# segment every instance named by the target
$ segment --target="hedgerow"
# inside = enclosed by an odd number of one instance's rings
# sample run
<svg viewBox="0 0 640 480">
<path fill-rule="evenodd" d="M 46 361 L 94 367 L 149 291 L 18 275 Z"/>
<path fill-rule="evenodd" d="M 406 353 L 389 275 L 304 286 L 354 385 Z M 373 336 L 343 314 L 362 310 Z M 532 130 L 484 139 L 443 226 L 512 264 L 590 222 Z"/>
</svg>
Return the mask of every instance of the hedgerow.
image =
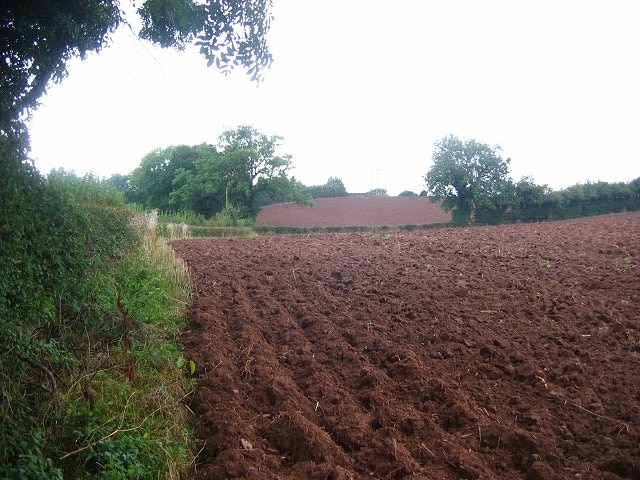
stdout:
<svg viewBox="0 0 640 480">
<path fill-rule="evenodd" d="M 188 417 L 180 401 L 191 386 L 177 339 L 190 293 L 187 271 L 170 249 L 136 213 L 126 208 L 122 194 L 91 177 L 80 178 L 62 171 L 53 172 L 45 178 L 4 137 L 0 151 L 0 405 L 0 478 L 40 479 L 73 478 L 145 479 L 177 478 L 192 462 Z"/>
</svg>

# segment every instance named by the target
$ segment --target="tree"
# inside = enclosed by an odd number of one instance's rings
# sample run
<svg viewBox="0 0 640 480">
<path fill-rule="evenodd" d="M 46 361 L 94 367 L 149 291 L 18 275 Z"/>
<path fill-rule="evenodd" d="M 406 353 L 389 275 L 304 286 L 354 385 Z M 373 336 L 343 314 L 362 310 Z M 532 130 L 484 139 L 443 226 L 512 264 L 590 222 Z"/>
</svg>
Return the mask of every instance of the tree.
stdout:
<svg viewBox="0 0 640 480">
<path fill-rule="evenodd" d="M 74 56 L 84 58 L 90 51 L 98 51 L 108 44 L 110 34 L 124 21 L 118 0 L 5 0 L 0 11 L 0 29 L 2 33 L 0 71 L 0 133 L 9 134 L 24 133 L 21 120 L 24 112 L 35 107 L 51 81 L 60 81 L 67 75 L 66 64 Z M 208 62 L 226 73 L 236 66 L 244 67 L 254 80 L 260 79 L 272 60 L 265 40 L 272 18 L 269 12 L 271 1 L 264 0 L 145 0 L 137 10 L 143 25 L 139 36 L 163 47 L 182 48 L 186 42 L 194 42 Z"/>
<path fill-rule="evenodd" d="M 409 197 L 414 196 L 419 196 L 415 192 L 407 190 L 405 190 L 398 194 L 398 196 L 405 196 Z"/>
<path fill-rule="evenodd" d="M 305 191 L 314 199 L 319 198 L 340 197 L 348 195 L 346 188 L 342 180 L 336 177 L 330 177 L 324 185 L 314 185 L 305 187 Z"/>
<path fill-rule="evenodd" d="M 193 171 L 196 160 L 203 154 L 196 149 L 199 148 L 185 145 L 180 145 L 152 151 L 143 157 L 140 165 L 132 172 L 130 180 L 132 197 L 147 207 L 164 211 L 175 210 L 170 201 L 170 195 L 173 190 L 174 178 L 179 171 Z M 209 150 L 214 147 L 203 145 L 201 150 Z"/>
<path fill-rule="evenodd" d="M 492 147 L 474 140 L 462 141 L 455 136 L 449 135 L 437 142 L 434 147 L 432 167 L 424 177 L 428 195 L 435 201 L 441 201 L 445 210 L 452 211 L 454 222 L 460 224 L 468 223 L 480 212 L 484 218 L 497 217 L 506 209 L 505 197 L 512 188 L 512 183 L 508 176 L 509 159 L 502 159 L 497 153 L 499 146 Z M 491 216 L 488 211 L 494 211 Z"/>
<path fill-rule="evenodd" d="M 374 188 L 367 192 L 366 195 L 371 196 L 387 196 L 388 194 L 386 189 L 382 188 Z"/>
<path fill-rule="evenodd" d="M 329 177 L 325 185 L 325 191 L 328 196 L 335 197 L 340 197 L 348 195 L 346 188 L 343 182 L 340 178 L 336 177 Z"/>
<path fill-rule="evenodd" d="M 178 211 L 194 211 L 206 217 L 210 217 L 221 211 L 226 205 L 228 196 L 227 183 L 225 179 L 225 172 L 222 166 L 222 159 L 220 154 L 214 146 L 204 146 L 194 147 L 196 158 L 192 169 L 181 168 L 176 171 L 172 182 L 172 190 L 170 194 L 170 204 Z"/>
<path fill-rule="evenodd" d="M 89 1 L 42 0 L 26 2 L 22 0 L 7 0 L 0 13 L 0 28 L 2 32 L 0 74 L 2 79 L 0 95 L 0 128 L 4 133 L 12 130 L 24 110 L 35 107 L 50 81 L 60 81 L 66 74 L 66 63 L 73 56 L 84 58 L 87 52 L 100 50 L 104 46 L 108 34 L 116 28 L 122 19 L 116 1 L 99 0 Z"/>
<path fill-rule="evenodd" d="M 551 220 L 554 216 L 559 214 L 558 210 L 560 203 L 560 196 L 552 191 L 547 185 L 536 185 L 530 177 L 522 177 L 515 185 L 513 208 L 513 214 L 514 220 L 529 222 Z"/>
<path fill-rule="evenodd" d="M 631 190 L 631 194 L 630 203 L 628 207 L 629 210 L 640 210 L 640 177 L 639 177 L 629 182 L 629 186 Z"/>
<path fill-rule="evenodd" d="M 140 165 L 132 172 L 129 182 L 128 198 L 150 208 L 173 211 L 193 211 L 209 217 L 232 207 L 236 208 L 241 216 L 250 218 L 256 216 L 260 206 L 274 199 L 284 201 L 310 202 L 310 197 L 303 191 L 305 187 L 287 174 L 291 168 L 291 157 L 279 156 L 275 153 L 282 137 L 265 135 L 251 127 L 242 126 L 222 133 L 218 146 L 205 144 L 194 146 L 180 145 L 152 151 L 143 158 Z"/>
<path fill-rule="evenodd" d="M 218 149 L 221 153 L 223 176 L 228 194 L 228 201 L 244 207 L 243 214 L 250 217 L 255 217 L 259 211 L 258 196 L 272 196 L 278 198 L 285 197 L 298 202 L 309 202 L 310 198 L 301 189 L 299 183 L 287 176 L 292 166 L 290 155 L 279 156 L 275 154 L 282 137 L 276 136 L 268 136 L 249 126 L 241 126 L 236 129 L 225 131 L 220 137 Z"/>
</svg>

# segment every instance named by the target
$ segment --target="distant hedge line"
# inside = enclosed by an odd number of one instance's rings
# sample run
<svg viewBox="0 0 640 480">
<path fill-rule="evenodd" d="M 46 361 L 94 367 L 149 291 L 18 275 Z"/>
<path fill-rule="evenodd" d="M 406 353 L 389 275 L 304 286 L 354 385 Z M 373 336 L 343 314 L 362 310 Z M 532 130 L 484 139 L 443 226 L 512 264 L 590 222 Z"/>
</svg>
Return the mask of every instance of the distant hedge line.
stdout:
<svg viewBox="0 0 640 480">
<path fill-rule="evenodd" d="M 374 232 L 405 231 L 440 228 L 451 225 L 448 223 L 432 223 L 434 224 L 412 225 L 388 226 L 337 226 L 315 227 L 268 226 L 258 226 L 254 227 L 256 232 L 262 234 L 299 234 L 322 233 Z"/>
</svg>

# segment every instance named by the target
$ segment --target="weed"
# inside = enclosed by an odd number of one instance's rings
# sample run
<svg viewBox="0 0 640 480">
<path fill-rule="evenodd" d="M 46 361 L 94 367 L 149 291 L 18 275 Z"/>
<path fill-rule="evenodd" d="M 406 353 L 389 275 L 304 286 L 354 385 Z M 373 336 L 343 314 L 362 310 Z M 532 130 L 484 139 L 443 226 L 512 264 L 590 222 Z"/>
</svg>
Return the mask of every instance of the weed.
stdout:
<svg viewBox="0 0 640 480">
<path fill-rule="evenodd" d="M 616 258 L 615 265 L 615 270 L 619 273 L 626 273 L 633 269 L 635 265 L 634 260 L 634 256 L 630 254 L 626 254 L 625 256 L 620 258 Z"/>
<path fill-rule="evenodd" d="M 536 255 L 536 260 L 539 266 L 544 268 L 549 269 L 553 266 L 551 261 L 539 255 Z"/>
</svg>

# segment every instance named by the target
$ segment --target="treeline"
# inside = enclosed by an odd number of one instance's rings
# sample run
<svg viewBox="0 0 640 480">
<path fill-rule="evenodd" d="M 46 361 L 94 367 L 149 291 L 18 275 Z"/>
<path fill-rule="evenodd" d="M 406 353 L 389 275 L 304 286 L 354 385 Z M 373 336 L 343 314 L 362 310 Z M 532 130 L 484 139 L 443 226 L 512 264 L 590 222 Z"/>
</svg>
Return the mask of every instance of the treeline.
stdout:
<svg viewBox="0 0 640 480">
<path fill-rule="evenodd" d="M 329 177 L 326 183 L 322 185 L 307 186 L 303 187 L 305 192 L 313 199 L 348 196 L 348 193 L 342 180 L 336 177 Z"/>
<path fill-rule="evenodd" d="M 525 177 L 515 183 L 509 176 L 510 159 L 503 159 L 498 153 L 501 148 L 472 140 L 462 140 L 453 135 L 447 135 L 434 144 L 433 163 L 424 178 L 427 188 L 426 193 L 432 201 L 439 202 L 445 210 L 452 212 L 453 222 L 457 224 L 495 224 L 521 221 L 525 222 L 557 220 L 640 209 L 640 177 L 627 183 L 622 182 L 612 183 L 601 182 L 578 184 L 561 191 L 552 191 L 547 185 L 536 185 L 531 178 Z"/>
<path fill-rule="evenodd" d="M 224 223 L 236 223 L 241 219 L 254 219 L 263 205 L 292 201 L 303 204 L 311 204 L 315 198 L 348 196 L 343 181 L 331 176 L 325 184 L 306 186 L 289 175 L 292 165 L 291 156 L 277 156 L 276 151 L 282 138 L 277 136 L 268 136 L 251 127 L 241 126 L 222 134 L 217 145 L 205 144 L 192 146 L 180 145 L 152 151 L 143 158 L 140 164 L 130 175 L 115 174 L 108 179 L 108 183 L 122 192 L 129 203 L 137 204 L 148 210 L 157 210 L 171 213 L 192 212 L 207 218 L 216 217 Z"/>
<path fill-rule="evenodd" d="M 474 214 L 475 223 L 484 224 L 495 224 L 511 222 L 537 222 L 575 218 L 627 211 L 640 210 L 640 178 L 627 182 L 595 182 L 575 185 L 563 190 L 555 191 L 544 185 L 538 185 L 528 178 L 524 178 L 516 183 L 512 183 L 499 195 L 486 198 L 478 202 Z"/>
<path fill-rule="evenodd" d="M 309 203 L 311 199 L 304 186 L 289 174 L 292 167 L 291 157 L 287 155 L 280 156 L 275 153 L 282 138 L 277 136 L 268 136 L 249 126 L 241 126 L 234 130 L 225 131 L 220 137 L 217 145 L 203 144 L 194 146 L 180 145 L 156 150 L 146 155 L 136 169 L 129 176 L 115 175 L 109 179 L 109 183 L 123 191 L 128 202 L 139 204 L 148 209 L 155 209 L 166 212 L 195 212 L 208 218 L 220 214 L 234 219 L 255 218 L 261 206 L 267 203 L 281 201 L 295 201 L 301 203 Z"/>
</svg>

